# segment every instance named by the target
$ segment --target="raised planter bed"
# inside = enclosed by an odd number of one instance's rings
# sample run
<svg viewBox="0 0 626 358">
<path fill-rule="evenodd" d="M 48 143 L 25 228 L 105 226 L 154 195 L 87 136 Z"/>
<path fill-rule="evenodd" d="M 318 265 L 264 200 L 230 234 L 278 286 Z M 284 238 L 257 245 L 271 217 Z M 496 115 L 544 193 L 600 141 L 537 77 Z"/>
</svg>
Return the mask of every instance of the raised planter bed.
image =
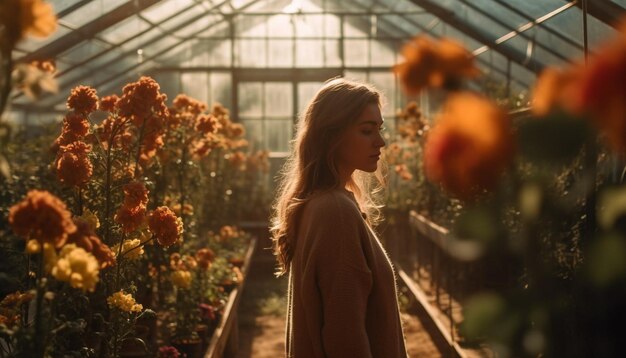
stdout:
<svg viewBox="0 0 626 358">
<path fill-rule="evenodd" d="M 238 316 L 237 312 L 239 304 L 244 288 L 253 255 L 256 247 L 257 240 L 255 237 L 251 242 L 245 256 L 241 270 L 243 274 L 243 279 L 239 285 L 230 292 L 219 324 L 215 330 L 211 339 L 208 347 L 204 355 L 205 358 L 217 358 L 234 356 L 236 352 L 238 344 Z"/>
</svg>

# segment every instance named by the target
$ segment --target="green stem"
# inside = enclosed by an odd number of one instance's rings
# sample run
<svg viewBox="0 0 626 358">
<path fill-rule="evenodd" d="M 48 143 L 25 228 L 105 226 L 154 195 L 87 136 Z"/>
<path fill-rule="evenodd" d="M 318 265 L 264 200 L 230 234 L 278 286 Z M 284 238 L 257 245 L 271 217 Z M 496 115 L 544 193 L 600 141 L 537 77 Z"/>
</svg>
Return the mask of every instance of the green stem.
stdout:
<svg viewBox="0 0 626 358">
<path fill-rule="evenodd" d="M 140 130 L 138 141 L 137 151 L 135 159 L 134 177 L 136 178 L 138 176 L 139 172 L 139 160 L 141 153 L 142 144 L 145 128 L 147 120 L 145 119 L 144 119 L 141 127 Z"/>
</svg>

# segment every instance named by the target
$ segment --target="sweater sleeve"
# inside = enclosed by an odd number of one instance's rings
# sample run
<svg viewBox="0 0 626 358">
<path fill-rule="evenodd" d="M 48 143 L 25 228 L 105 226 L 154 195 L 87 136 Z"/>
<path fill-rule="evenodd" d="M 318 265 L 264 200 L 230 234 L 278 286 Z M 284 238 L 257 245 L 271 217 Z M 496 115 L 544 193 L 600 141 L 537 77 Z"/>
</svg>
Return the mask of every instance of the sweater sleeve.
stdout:
<svg viewBox="0 0 626 358">
<path fill-rule="evenodd" d="M 362 220 L 358 208 L 346 199 L 331 195 L 328 201 L 317 207 L 312 215 L 315 223 L 309 233 L 314 236 L 315 250 L 312 250 L 317 283 L 321 298 L 323 317 L 321 337 L 324 351 L 327 357 L 362 357 L 366 358 L 372 356 L 365 323 L 368 299 L 372 286 L 372 275 L 365 258 L 360 235 L 365 234 Z"/>
</svg>

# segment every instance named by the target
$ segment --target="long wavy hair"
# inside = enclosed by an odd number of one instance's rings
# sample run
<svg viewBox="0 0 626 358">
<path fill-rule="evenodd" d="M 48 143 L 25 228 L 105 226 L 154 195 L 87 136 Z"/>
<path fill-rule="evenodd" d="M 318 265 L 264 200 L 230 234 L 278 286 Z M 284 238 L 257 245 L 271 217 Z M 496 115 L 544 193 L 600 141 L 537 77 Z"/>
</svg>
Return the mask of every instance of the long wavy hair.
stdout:
<svg viewBox="0 0 626 358">
<path fill-rule="evenodd" d="M 271 232 L 274 252 L 278 262 L 277 277 L 288 273 L 296 242 L 296 235 L 299 215 L 303 207 L 313 194 L 338 188 L 341 184 L 336 159 L 336 152 L 347 128 L 357 120 L 368 104 L 382 105 L 382 95 L 372 86 L 340 78 L 335 78 L 326 82 L 309 103 L 299 119 L 295 139 L 291 142 L 292 148 L 290 156 L 282 169 L 277 198 L 274 203 Z M 380 206 L 376 204 L 376 195 L 382 187 L 383 175 L 379 169 L 374 176 L 356 170 L 346 184 L 347 188 L 354 193 L 361 210 L 371 225 L 375 225 L 380 219 Z"/>
</svg>

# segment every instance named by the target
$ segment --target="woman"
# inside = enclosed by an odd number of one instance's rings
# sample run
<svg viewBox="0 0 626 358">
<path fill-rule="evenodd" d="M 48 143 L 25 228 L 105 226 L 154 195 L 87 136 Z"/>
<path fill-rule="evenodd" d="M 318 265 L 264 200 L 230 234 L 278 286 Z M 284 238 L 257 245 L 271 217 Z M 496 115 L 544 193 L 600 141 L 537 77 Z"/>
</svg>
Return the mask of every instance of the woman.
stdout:
<svg viewBox="0 0 626 358">
<path fill-rule="evenodd" d="M 370 226 L 377 208 L 372 200 L 365 172 L 375 172 L 384 142 L 380 132 L 383 125 L 380 94 L 370 86 L 342 79 L 334 79 L 327 82 L 311 101 L 300 120 L 292 154 L 285 167 L 276 204 L 272 230 L 275 252 L 279 265 L 278 275 L 289 273 L 286 357 L 302 358 L 311 357 L 382 357 L 386 358 L 407 357 L 397 301 L 394 273 L 390 261 Z"/>
</svg>

